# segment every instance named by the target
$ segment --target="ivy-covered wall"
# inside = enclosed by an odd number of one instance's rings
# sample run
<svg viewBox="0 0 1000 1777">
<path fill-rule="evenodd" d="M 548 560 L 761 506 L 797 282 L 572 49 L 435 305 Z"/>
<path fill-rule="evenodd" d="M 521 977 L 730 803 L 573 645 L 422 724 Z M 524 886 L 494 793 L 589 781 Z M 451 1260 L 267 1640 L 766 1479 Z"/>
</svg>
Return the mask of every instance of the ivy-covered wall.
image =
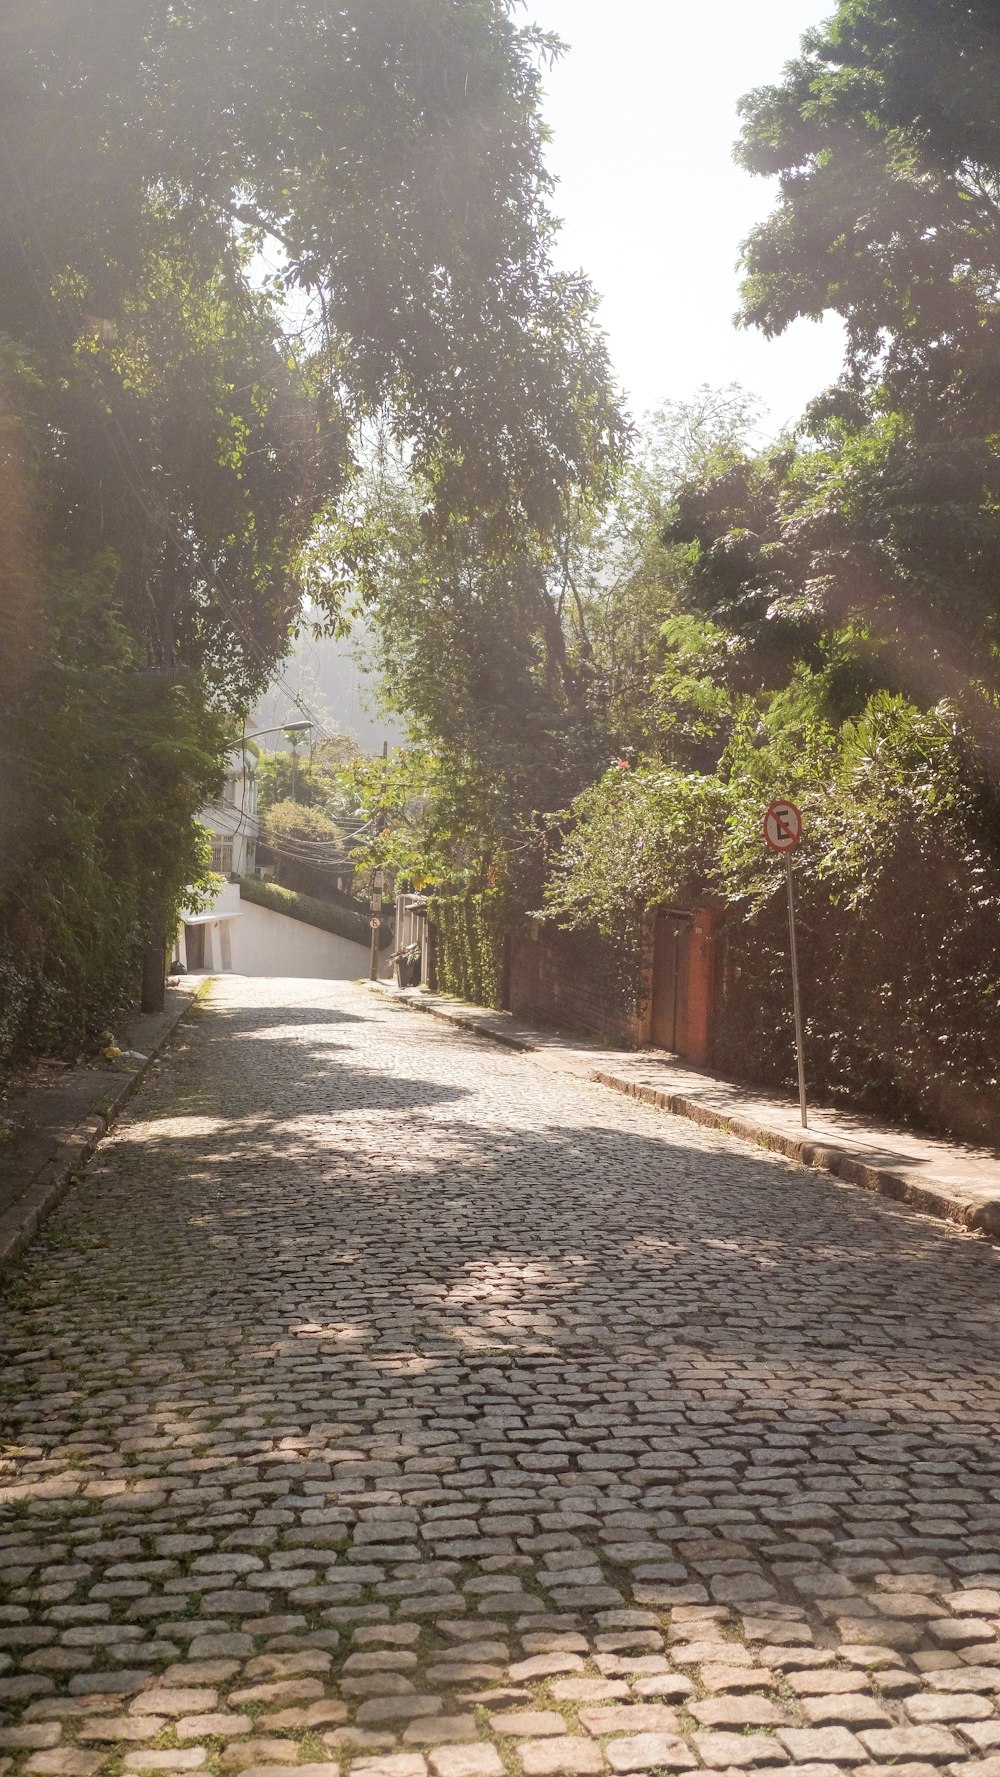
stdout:
<svg viewBox="0 0 1000 1777">
<path fill-rule="evenodd" d="M 1000 923 L 1000 871 L 964 854 L 943 822 L 937 831 L 914 825 L 898 834 L 885 868 L 866 897 L 854 903 L 832 897 L 806 857 L 797 873 L 797 921 L 808 1083 L 817 1100 L 958 1135 L 968 1141 L 1000 1144 Z M 796 1077 L 786 902 L 783 889 L 758 910 L 731 904 L 720 962 L 714 1065 L 724 1073 L 792 1093 Z"/>
<path fill-rule="evenodd" d="M 429 902 L 428 915 L 434 933 L 435 979 L 437 990 L 478 1005 L 504 1010 L 507 984 L 507 957 L 516 915 L 506 890 L 494 889 L 475 893 L 435 895 Z"/>
<path fill-rule="evenodd" d="M 428 908 L 435 944 L 435 984 L 438 990 L 475 1004 L 509 1011 L 527 1020 L 631 1046 L 645 1041 L 649 954 L 638 927 L 626 936 L 611 939 L 595 930 L 564 931 L 546 922 L 532 920 L 520 913 L 504 890 L 435 896 Z"/>
<path fill-rule="evenodd" d="M 209 853 L 194 813 L 218 788 L 223 732 L 195 674 L 161 676 L 144 673 L 115 601 L 114 575 L 108 563 L 88 572 L 54 571 L 25 580 L 18 603 L 0 559 L 0 705 L 4 720 L 4 764 L 0 779 L 0 1074 L 40 1053 L 73 1059 L 99 1043 L 105 1028 L 118 1032 L 138 996 L 143 954 L 158 927 L 171 926 L 186 889 L 204 877 Z"/>
</svg>

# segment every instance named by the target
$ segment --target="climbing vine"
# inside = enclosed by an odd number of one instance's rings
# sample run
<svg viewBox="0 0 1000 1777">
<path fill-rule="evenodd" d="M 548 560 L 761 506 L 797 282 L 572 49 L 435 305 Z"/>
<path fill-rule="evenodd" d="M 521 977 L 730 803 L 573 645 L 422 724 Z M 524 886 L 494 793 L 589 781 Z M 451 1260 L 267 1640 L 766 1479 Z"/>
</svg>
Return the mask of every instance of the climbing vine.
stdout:
<svg viewBox="0 0 1000 1777">
<path fill-rule="evenodd" d="M 475 892 L 436 895 L 429 901 L 429 916 L 435 929 L 437 985 L 441 991 L 477 1004 L 499 1009 L 503 1006 L 505 961 L 515 917 L 515 910 L 508 891 L 502 888 Z"/>
</svg>

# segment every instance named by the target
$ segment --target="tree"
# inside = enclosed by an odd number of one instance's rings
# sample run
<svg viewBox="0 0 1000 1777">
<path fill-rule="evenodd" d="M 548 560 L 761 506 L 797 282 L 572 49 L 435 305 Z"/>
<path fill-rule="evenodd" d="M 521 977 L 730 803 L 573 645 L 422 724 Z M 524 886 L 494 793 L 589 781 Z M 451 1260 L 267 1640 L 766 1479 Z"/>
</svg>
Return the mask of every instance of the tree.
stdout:
<svg viewBox="0 0 1000 1777">
<path fill-rule="evenodd" d="M 258 804 L 261 814 L 266 816 L 278 802 L 293 801 L 301 806 L 319 811 L 334 822 L 353 812 L 351 800 L 344 788 L 343 768 L 354 761 L 357 751 L 356 745 L 345 735 L 333 735 L 311 745 L 307 755 L 300 755 L 297 766 L 293 768 L 292 753 L 282 751 L 262 753 L 257 756 Z M 292 798 L 293 780 L 296 794 Z"/>
<path fill-rule="evenodd" d="M 971 0 L 841 0 L 827 26 L 808 34 L 781 82 L 747 96 L 739 156 L 751 172 L 779 177 L 778 206 L 746 243 L 742 320 L 774 335 L 798 316 L 836 311 L 847 324 L 847 356 L 842 381 L 809 409 L 788 469 L 752 467 L 745 480 L 772 503 L 761 524 L 736 513 L 735 489 L 719 488 L 720 526 L 698 578 L 714 609 L 710 581 L 729 553 L 733 591 L 745 617 L 753 604 L 817 631 L 850 623 L 869 634 L 885 682 L 928 704 L 946 696 L 960 710 L 992 770 L 1000 770 L 997 740 L 1000 530 L 1000 375 L 1000 137 L 995 118 L 995 78 L 1000 65 L 1000 23 L 994 7 Z M 727 526 L 720 510 L 730 504 L 737 522 Z M 700 522 L 696 509 L 687 516 L 691 536 Z M 692 499 L 704 511 L 706 489 Z"/>
<path fill-rule="evenodd" d="M 849 386 L 857 396 L 906 410 L 953 436 L 995 421 L 998 395 L 997 227 L 1000 220 L 1000 141 L 994 96 L 1000 67 L 1000 20 L 989 0 L 841 0 L 829 24 L 804 36 L 800 58 L 790 64 L 781 83 L 753 91 L 741 104 L 745 121 L 737 155 L 752 173 L 779 178 L 779 204 L 746 243 L 742 319 L 774 335 L 796 318 L 836 311 L 847 325 Z"/>
<path fill-rule="evenodd" d="M 556 524 L 570 489 L 599 489 L 620 456 L 627 431 L 614 398 L 589 284 L 553 269 L 538 65 L 556 46 L 536 31 L 516 28 L 502 0 L 224 0 L 189 0 L 166 9 L 150 0 L 110 0 L 96 12 L 74 0 L 12 0 L 0 22 L 0 395 L 3 451 L 17 462 L 0 522 L 19 550 L 3 571 L 0 621 L 15 643 L 0 689 L 51 688 L 68 665 L 62 604 L 105 602 L 94 633 L 115 629 L 121 675 L 157 675 L 176 726 L 172 776 L 155 811 L 123 778 L 109 805 L 114 821 L 160 820 L 155 842 L 135 848 L 136 887 L 124 922 L 127 955 L 168 916 L 174 872 L 155 872 L 161 838 L 188 867 L 193 815 L 219 769 L 203 753 L 210 731 L 223 749 L 224 713 L 243 715 L 283 654 L 307 590 L 336 617 L 342 589 L 321 575 L 311 584 L 310 535 L 355 472 L 354 453 L 374 423 L 384 424 L 423 478 L 429 531 L 473 511 L 495 550 L 500 538 L 539 537 Z M 31 829 L 27 762 L 18 756 L 8 784 L 2 839 Z M 120 729 L 80 759 L 82 807 L 92 780 L 115 784 Z M 161 724 L 154 696 L 132 702 L 134 756 L 148 757 Z M 75 919 L 103 930 L 102 851 Z M 4 888 L 11 905 L 28 905 L 35 859 L 29 849 Z M 82 980 L 65 1002 L 66 1033 L 88 1023 Z M 96 690 L 102 662 L 82 655 Z M 49 968 L 59 946 L 37 941 Z"/>
<path fill-rule="evenodd" d="M 435 791 L 429 802 L 428 857 L 448 857 L 453 871 L 478 877 L 493 866 L 503 871 L 531 851 L 532 813 L 560 795 L 574 769 L 583 783 L 592 760 L 574 760 L 571 739 L 575 712 L 580 713 L 580 686 L 552 579 L 558 579 L 557 552 L 531 535 L 497 545 L 486 523 L 472 519 L 454 522 L 444 535 L 422 523 L 421 484 L 399 467 L 369 479 L 367 499 L 338 539 L 342 559 L 370 613 L 377 632 L 377 658 L 385 704 L 408 720 L 411 745 L 426 756 Z"/>
<path fill-rule="evenodd" d="M 737 383 L 718 389 L 704 384 L 690 401 L 666 401 L 649 415 L 637 438 L 634 457 L 620 477 L 613 503 L 600 514 L 580 510 L 564 551 L 578 597 L 575 615 L 587 672 L 589 715 L 603 736 L 605 756 L 660 747 L 664 739 L 664 707 L 650 690 L 671 660 L 677 620 L 684 615 L 691 577 L 686 545 L 690 540 L 677 518 L 686 488 L 704 488 L 726 478 L 744 460 L 759 427 L 761 404 Z"/>
<path fill-rule="evenodd" d="M 555 40 L 513 23 L 504 0 L 358 0 L 333 9 L 323 0 L 193 0 L 166 13 L 151 0 L 108 0 L 98 20 L 75 0 L 15 0 L 4 29 L 0 141 L 8 173 L 0 228 L 0 312 L 17 338 L 29 335 L 54 287 L 65 319 L 68 275 L 78 307 L 114 324 L 119 318 L 122 266 L 137 285 L 151 218 L 175 220 L 196 263 L 245 290 L 254 277 L 247 247 L 277 255 L 276 286 L 310 296 L 320 320 L 315 335 L 327 412 L 337 421 L 389 409 L 393 427 L 431 483 L 439 515 L 474 506 L 501 527 L 520 517 L 537 526 L 556 521 L 561 487 L 597 481 L 618 455 L 625 429 L 610 390 L 605 347 L 594 325 L 595 296 L 585 279 L 556 272 L 551 261 L 550 179 L 543 164 L 539 60 L 556 52 Z"/>
<path fill-rule="evenodd" d="M 429 491 L 390 451 L 375 457 L 342 526 L 326 536 L 329 575 L 354 584 L 377 633 L 376 656 L 387 704 L 409 722 L 408 771 L 421 758 L 423 845 L 408 819 L 403 821 L 411 875 L 513 884 L 521 899 L 532 904 L 540 894 L 544 844 L 539 815 L 561 806 L 599 773 L 621 748 L 651 745 L 656 714 L 647 693 L 666 656 L 663 623 L 676 615 L 686 551 L 661 537 L 683 475 L 718 469 L 738 456 L 756 422 L 756 403 L 736 386 L 722 390 L 702 389 L 692 403 L 668 403 L 651 417 L 633 462 L 619 473 L 610 506 L 580 493 L 565 501 L 562 520 L 554 535 L 507 537 L 499 547 L 487 523 L 468 517 L 442 533 L 426 520 Z M 398 832 L 383 857 L 400 853 Z"/>
</svg>

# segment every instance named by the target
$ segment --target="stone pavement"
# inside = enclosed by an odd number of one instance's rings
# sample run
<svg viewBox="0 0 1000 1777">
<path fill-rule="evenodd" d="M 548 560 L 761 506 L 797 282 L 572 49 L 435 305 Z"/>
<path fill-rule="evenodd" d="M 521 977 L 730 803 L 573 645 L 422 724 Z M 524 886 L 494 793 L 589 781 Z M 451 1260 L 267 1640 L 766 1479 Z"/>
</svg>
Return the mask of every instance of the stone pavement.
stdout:
<svg viewBox="0 0 1000 1777">
<path fill-rule="evenodd" d="M 344 983 L 224 980 L 182 1034 L 8 1285 L 0 1309 L 5 1472 L 0 1499 L 0 1768 L 37 1777 L 206 1772 L 314 1777 L 517 1777 L 646 1771 L 1000 1777 L 1000 1343 L 997 1248 L 895 1205 L 400 1009 Z"/>
<path fill-rule="evenodd" d="M 798 1099 L 783 1098 L 700 1071 L 664 1051 L 607 1049 L 597 1041 L 533 1027 L 502 1013 L 420 990 L 401 990 L 381 981 L 372 990 L 514 1049 L 535 1053 L 540 1065 L 589 1079 L 710 1127 L 718 1128 L 817 1168 L 990 1236 L 1000 1236 L 1000 1153 L 937 1137 L 829 1107 L 810 1108 L 808 1130 L 802 1130 Z"/>
<path fill-rule="evenodd" d="M 149 1066 L 156 1066 L 156 1053 L 167 1040 L 205 978 L 191 978 L 166 988 L 164 1009 L 160 1013 L 136 1014 L 120 1034 L 119 1045 L 126 1052 L 137 1051 L 146 1059 L 137 1062 L 124 1054 L 115 1063 L 95 1055 L 73 1066 L 44 1059 L 22 1071 L 0 1089 L 0 1269 L 17 1258 L 61 1197 Z"/>
</svg>

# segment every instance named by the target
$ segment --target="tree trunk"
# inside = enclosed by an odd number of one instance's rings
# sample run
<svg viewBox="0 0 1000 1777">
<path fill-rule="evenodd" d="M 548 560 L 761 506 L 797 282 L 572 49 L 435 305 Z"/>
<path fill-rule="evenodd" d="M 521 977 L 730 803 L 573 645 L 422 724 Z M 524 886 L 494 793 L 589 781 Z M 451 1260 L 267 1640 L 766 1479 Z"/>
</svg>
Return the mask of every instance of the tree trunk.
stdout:
<svg viewBox="0 0 1000 1777">
<path fill-rule="evenodd" d="M 141 999 L 141 1011 L 146 1012 L 159 1012 L 164 1009 L 165 995 L 167 934 L 165 921 L 160 917 L 155 922 L 151 939 L 143 957 Z"/>
</svg>

